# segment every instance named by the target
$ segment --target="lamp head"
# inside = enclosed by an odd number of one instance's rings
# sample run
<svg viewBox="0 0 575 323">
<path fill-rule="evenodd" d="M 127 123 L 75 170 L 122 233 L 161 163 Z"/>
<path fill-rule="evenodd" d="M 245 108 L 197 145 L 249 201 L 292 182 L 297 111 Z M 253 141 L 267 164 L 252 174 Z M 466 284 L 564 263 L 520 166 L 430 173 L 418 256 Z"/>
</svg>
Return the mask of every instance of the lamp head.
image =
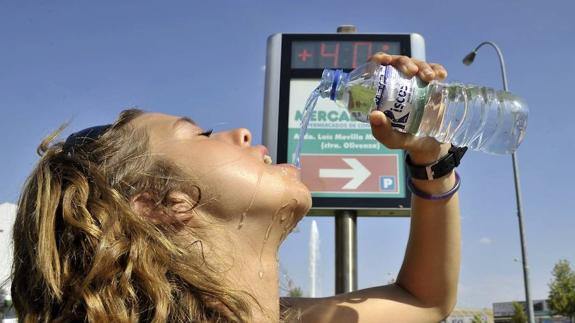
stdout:
<svg viewBox="0 0 575 323">
<path fill-rule="evenodd" d="M 464 63 L 462 64 L 468 65 L 472 64 L 474 60 L 476 55 L 476 51 L 472 51 L 474 52 L 471 52 L 463 58 L 462 62 Z"/>
</svg>

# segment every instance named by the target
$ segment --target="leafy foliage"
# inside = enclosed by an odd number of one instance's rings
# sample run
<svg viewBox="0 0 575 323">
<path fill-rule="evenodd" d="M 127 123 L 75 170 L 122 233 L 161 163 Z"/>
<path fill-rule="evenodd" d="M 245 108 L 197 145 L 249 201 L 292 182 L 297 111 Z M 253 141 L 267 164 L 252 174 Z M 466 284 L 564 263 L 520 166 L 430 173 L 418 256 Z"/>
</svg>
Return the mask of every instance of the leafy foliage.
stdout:
<svg viewBox="0 0 575 323">
<path fill-rule="evenodd" d="M 517 302 L 513 302 L 513 305 L 514 313 L 511 320 L 512 323 L 527 323 L 527 316 L 524 309 L 523 305 Z"/>
<path fill-rule="evenodd" d="M 289 297 L 301 297 L 303 296 L 303 292 L 301 288 L 299 287 L 294 287 L 289 289 L 288 294 Z"/>
<path fill-rule="evenodd" d="M 472 322 L 470 323 L 484 323 L 484 321 L 482 315 L 480 313 L 476 313 L 476 315 L 475 313 L 472 319 Z"/>
<path fill-rule="evenodd" d="M 575 317 L 575 273 L 571 268 L 569 262 L 566 260 L 559 260 L 555 265 L 552 272 L 553 278 L 549 285 L 550 290 L 549 295 L 549 306 L 552 312 L 555 314 L 563 315 L 569 317 Z"/>
</svg>

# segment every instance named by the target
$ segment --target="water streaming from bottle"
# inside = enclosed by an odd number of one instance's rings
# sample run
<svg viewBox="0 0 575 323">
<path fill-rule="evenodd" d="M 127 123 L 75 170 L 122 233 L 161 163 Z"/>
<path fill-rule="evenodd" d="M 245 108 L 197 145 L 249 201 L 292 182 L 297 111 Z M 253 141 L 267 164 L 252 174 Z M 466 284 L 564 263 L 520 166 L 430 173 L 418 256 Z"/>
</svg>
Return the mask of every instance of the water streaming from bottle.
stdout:
<svg viewBox="0 0 575 323">
<path fill-rule="evenodd" d="M 320 94 L 320 87 L 318 86 L 311 94 L 307 100 L 305 105 L 302 119 L 301 126 L 299 133 L 299 139 L 296 146 L 294 154 L 293 163 L 296 167 L 301 168 L 301 162 L 300 157 L 305 135 L 307 131 L 308 125 L 310 121 L 318 99 Z"/>
</svg>

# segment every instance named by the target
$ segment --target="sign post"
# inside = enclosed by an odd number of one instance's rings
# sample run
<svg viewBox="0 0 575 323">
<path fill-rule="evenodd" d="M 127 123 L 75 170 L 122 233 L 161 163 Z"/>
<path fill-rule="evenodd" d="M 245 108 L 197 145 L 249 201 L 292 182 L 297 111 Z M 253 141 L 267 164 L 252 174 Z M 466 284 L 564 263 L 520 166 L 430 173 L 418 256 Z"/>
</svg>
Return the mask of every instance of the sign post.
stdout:
<svg viewBox="0 0 575 323">
<path fill-rule="evenodd" d="M 372 136 L 369 124 L 353 120 L 347 110 L 337 106 L 332 101 L 319 99 L 303 141 L 300 158 L 302 180 L 311 191 L 313 202 L 312 209 L 308 215 L 321 216 L 335 216 L 336 264 L 336 293 L 348 292 L 357 289 L 357 249 L 356 224 L 358 216 L 410 216 L 410 194 L 406 186 L 406 173 L 403 163 L 404 153 L 400 150 L 391 150 L 382 145 Z M 378 52 L 404 55 L 425 60 L 425 47 L 423 37 L 418 34 L 358 34 L 353 26 L 340 26 L 337 33 L 327 34 L 275 34 L 268 38 L 263 138 L 273 160 L 279 163 L 293 163 L 306 100 L 319 83 L 324 68 L 343 69 L 348 72 L 366 62 L 369 57 Z"/>
<path fill-rule="evenodd" d="M 338 294 L 353 291 L 357 289 L 357 210 L 335 210 L 335 217 L 335 293 Z"/>
<path fill-rule="evenodd" d="M 337 210 L 335 216 L 335 293 L 339 294 L 353 291 L 357 289 L 357 210 Z M 352 178 L 340 189 L 358 189 L 367 179 L 372 173 L 356 158 L 341 159 L 348 164 L 351 168 L 320 168 L 319 173 L 319 178 L 340 178 L 347 175 L 347 179 Z M 357 28 L 350 26 L 341 26 L 337 28 L 337 33 L 355 33 Z M 361 139 L 365 138 L 361 135 Z"/>
</svg>

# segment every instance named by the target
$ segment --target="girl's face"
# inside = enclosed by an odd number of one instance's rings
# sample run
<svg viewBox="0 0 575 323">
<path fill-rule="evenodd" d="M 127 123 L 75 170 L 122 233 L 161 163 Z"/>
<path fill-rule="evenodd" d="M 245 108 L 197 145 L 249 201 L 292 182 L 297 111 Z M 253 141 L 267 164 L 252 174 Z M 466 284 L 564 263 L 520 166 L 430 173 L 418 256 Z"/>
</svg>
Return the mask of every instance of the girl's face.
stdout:
<svg viewBox="0 0 575 323">
<path fill-rule="evenodd" d="M 138 127 L 145 127 L 150 137 L 152 154 L 173 161 L 189 175 L 193 184 L 197 185 L 201 193 L 198 209 L 211 215 L 226 221 L 237 221 L 238 227 L 263 220 L 258 218 L 276 216 L 292 226 L 304 216 L 311 206 L 311 198 L 309 190 L 300 180 L 299 170 L 288 164 L 275 165 L 266 163 L 267 149 L 261 145 L 252 146 L 250 130 L 241 128 L 223 132 L 208 134 L 190 119 L 155 113 L 147 113 L 132 121 Z"/>
</svg>

